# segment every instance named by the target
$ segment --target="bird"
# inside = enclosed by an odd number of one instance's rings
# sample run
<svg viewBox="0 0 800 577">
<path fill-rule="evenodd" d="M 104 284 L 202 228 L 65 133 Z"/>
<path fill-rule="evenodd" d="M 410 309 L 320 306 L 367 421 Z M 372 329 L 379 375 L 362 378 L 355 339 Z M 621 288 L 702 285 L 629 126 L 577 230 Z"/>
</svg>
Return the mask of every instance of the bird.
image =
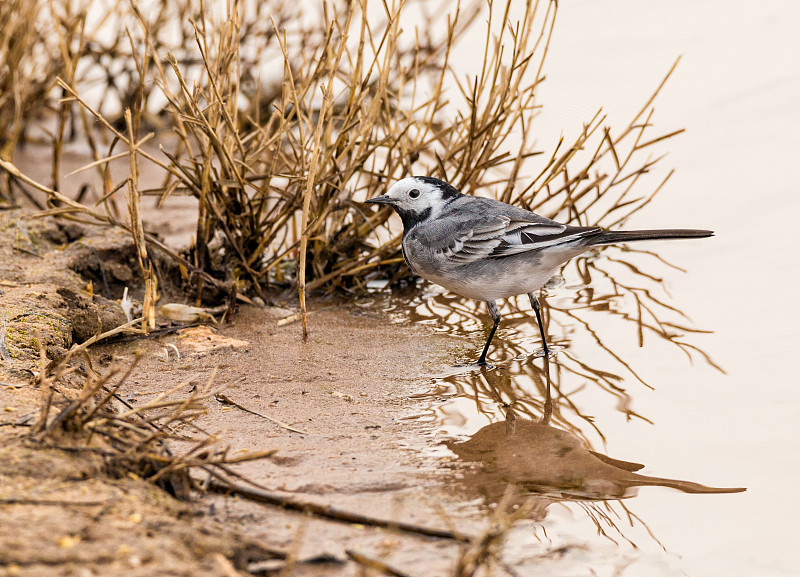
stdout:
<svg viewBox="0 0 800 577">
<path fill-rule="evenodd" d="M 596 226 L 576 226 L 560 223 L 522 208 L 490 198 L 463 194 L 454 186 L 442 180 L 427 176 L 409 176 L 394 183 L 385 194 L 366 200 L 367 203 L 389 206 L 398 214 L 403 224 L 402 251 L 405 262 L 413 273 L 460 296 L 486 302 L 493 325 L 476 365 L 486 366 L 489 347 L 502 318 L 496 301 L 527 293 L 535 314 L 542 341 L 545 364 L 550 353 L 541 316 L 541 307 L 535 293 L 571 259 L 595 247 L 635 241 L 671 239 L 693 239 L 713 236 L 713 231 L 694 229 L 672 229 L 613 231 Z"/>
</svg>

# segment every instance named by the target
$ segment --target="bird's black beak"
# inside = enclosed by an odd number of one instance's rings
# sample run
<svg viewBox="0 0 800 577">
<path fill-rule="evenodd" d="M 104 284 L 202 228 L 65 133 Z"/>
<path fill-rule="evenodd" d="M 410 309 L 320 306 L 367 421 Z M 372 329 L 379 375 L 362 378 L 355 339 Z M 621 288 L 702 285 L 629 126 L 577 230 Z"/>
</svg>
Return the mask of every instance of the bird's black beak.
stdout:
<svg viewBox="0 0 800 577">
<path fill-rule="evenodd" d="M 393 199 L 385 195 L 381 195 L 383 196 L 378 196 L 367 200 L 364 202 L 368 203 L 381 204 L 385 204 L 389 205 L 393 204 Z"/>
</svg>

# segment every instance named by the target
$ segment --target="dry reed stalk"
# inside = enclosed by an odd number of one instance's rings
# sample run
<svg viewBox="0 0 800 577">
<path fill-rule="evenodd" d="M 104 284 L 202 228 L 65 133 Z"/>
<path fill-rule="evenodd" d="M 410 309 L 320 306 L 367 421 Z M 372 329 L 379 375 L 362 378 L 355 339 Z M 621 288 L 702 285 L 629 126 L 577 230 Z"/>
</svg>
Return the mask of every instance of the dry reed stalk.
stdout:
<svg viewBox="0 0 800 577">
<path fill-rule="evenodd" d="M 461 179 L 477 189 L 486 171 L 509 161 L 509 152 L 494 153 L 526 111 L 530 112 L 534 83 L 524 86 L 524 97 L 514 95 L 532 58 L 524 53 L 531 41 L 537 4 L 529 3 L 524 25 L 515 31 L 513 59 L 503 63 L 501 40 L 492 41 L 487 33 L 487 60 L 474 94 L 465 94 L 471 108 L 448 129 L 450 106 L 445 99 L 447 81 L 458 81 L 449 70 L 449 58 L 457 37 L 476 21 L 481 9 L 478 2 L 463 9 L 459 4 L 448 19 L 446 35 L 438 37 L 425 30 L 412 45 L 400 29 L 402 3 L 376 11 L 366 2 L 352 2 L 342 8 L 324 1 L 319 20 L 308 29 L 290 26 L 292 10 L 282 6 L 270 29 L 254 30 L 238 4 L 229 5 L 226 19 L 218 24 L 203 16 L 193 26 L 193 38 L 183 35 L 182 50 L 189 51 L 193 42 L 195 57 L 171 58 L 172 70 L 160 66 L 165 57 L 161 29 L 168 17 L 145 18 L 135 1 L 130 6 L 142 30 L 128 34 L 129 48 L 115 42 L 106 52 L 125 59 L 130 88 L 124 100 L 138 119 L 152 94 L 153 76 L 176 128 L 180 144 L 177 154 L 166 153 L 167 163 L 137 149 L 137 154 L 165 172 L 162 202 L 177 190 L 185 190 L 199 197 L 200 211 L 193 260 L 194 267 L 226 281 L 240 268 L 249 281 L 249 289 L 260 294 L 270 272 L 302 242 L 303 273 L 314 289 L 361 283 L 356 271 L 366 271 L 363 251 L 370 232 L 386 224 L 387 214 L 374 216 L 354 204 L 354 197 L 378 193 L 384 182 L 409 170 L 426 171 L 436 165 L 447 171 L 465 172 Z M 279 53 L 285 70 L 284 90 L 274 95 L 270 116 L 251 131 L 243 130 L 255 117 L 241 119 L 240 96 L 244 79 L 240 62 L 245 28 Z M 76 55 L 71 55 L 68 79 L 61 85 L 84 115 L 92 115 L 113 138 L 131 144 L 115 127 L 116 120 L 90 105 L 69 83 L 82 81 L 74 76 Z M 235 261 L 227 263 L 234 273 L 216 269 L 208 246 L 218 230 L 222 233 Z M 396 262 L 396 243 L 374 250 L 377 262 L 366 267 L 381 270 Z M 97 57 L 92 30 L 77 48 L 89 61 Z M 118 155 L 96 155 L 92 165 L 108 177 L 107 162 Z M 553 18 L 548 15 L 537 39 L 549 38 Z M 113 200 L 116 187 L 105 181 L 103 201 Z M 199 71 L 200 75 L 192 87 L 183 78 L 187 70 Z M 497 93 L 497 79 L 509 80 L 510 89 Z M 286 228 L 299 228 L 299 238 L 282 235 Z M 433 88 L 431 98 L 420 97 L 426 84 Z M 135 55 L 138 43 L 145 47 L 141 62 Z M 59 43 L 63 46 L 72 38 L 64 32 Z M 281 185 L 272 186 L 275 178 L 287 179 Z M 308 169 L 315 163 L 315 174 L 309 179 Z M 492 103 L 487 109 L 478 105 L 485 100 Z M 321 106 L 315 94 L 324 94 Z"/>
<path fill-rule="evenodd" d="M 494 573 L 493 567 L 501 563 L 502 546 L 509 532 L 517 521 L 529 519 L 532 509 L 536 506 L 532 500 L 527 501 L 517 508 L 513 507 L 514 500 L 518 497 L 519 491 L 515 486 L 509 485 L 500 501 L 489 518 L 489 525 L 482 533 L 471 539 L 468 545 L 462 547 L 461 552 L 456 562 L 453 572 L 454 577 L 472 577 L 477 574 Z"/>
<path fill-rule="evenodd" d="M 302 207 L 299 268 L 298 273 L 298 293 L 302 318 L 302 337 L 305 342 L 308 336 L 306 300 L 306 273 L 307 251 L 309 232 L 309 215 L 312 197 L 319 164 L 321 140 L 325 118 L 330 106 L 330 96 L 333 80 L 335 76 L 334 72 L 341 58 L 343 52 L 344 42 L 342 42 L 335 58 L 329 60 L 328 83 L 326 88 L 322 90 L 322 103 L 314 132 L 313 143 L 313 151 L 308 171 Z"/>
<path fill-rule="evenodd" d="M 145 284 L 142 317 L 142 330 L 155 329 L 155 306 L 158 299 L 157 290 L 158 281 L 147 253 L 147 248 L 141 214 L 141 195 L 138 183 L 139 170 L 138 165 L 138 151 L 139 145 L 136 141 L 136 132 L 130 108 L 124 112 L 130 138 L 130 176 L 128 180 L 128 191 L 127 202 L 131 229 L 141 274 Z"/>
</svg>

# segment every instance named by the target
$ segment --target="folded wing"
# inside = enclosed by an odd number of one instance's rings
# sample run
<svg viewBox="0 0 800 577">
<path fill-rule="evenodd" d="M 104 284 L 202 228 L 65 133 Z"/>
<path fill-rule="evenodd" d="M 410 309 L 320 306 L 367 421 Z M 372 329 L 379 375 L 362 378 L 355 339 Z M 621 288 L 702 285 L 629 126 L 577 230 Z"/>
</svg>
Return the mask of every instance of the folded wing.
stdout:
<svg viewBox="0 0 800 577">
<path fill-rule="evenodd" d="M 592 234 L 596 234 L 600 229 L 596 227 L 572 227 L 552 222 L 534 222 L 501 216 L 488 219 L 452 230 L 447 244 L 437 250 L 449 260 L 458 264 L 466 264 L 487 258 L 501 258 L 566 243 L 572 243 Z"/>
</svg>

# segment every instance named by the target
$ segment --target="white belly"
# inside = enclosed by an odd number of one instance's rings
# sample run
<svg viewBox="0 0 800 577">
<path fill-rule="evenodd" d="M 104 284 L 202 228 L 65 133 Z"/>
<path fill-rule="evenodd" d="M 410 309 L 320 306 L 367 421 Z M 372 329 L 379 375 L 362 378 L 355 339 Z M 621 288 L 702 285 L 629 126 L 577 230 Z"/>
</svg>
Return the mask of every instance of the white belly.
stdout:
<svg viewBox="0 0 800 577">
<path fill-rule="evenodd" d="M 449 259 L 419 243 L 410 243 L 407 247 L 406 255 L 415 272 L 424 278 L 441 286 L 459 295 L 476 300 L 492 301 L 537 291 L 553 276 L 558 273 L 563 264 L 584 251 L 588 248 L 574 245 L 554 247 L 543 250 L 536 250 L 498 258 L 479 258 L 463 264 L 455 259 Z"/>
<path fill-rule="evenodd" d="M 484 271 L 479 271 L 483 274 L 468 274 L 469 271 L 462 271 L 467 274 L 448 275 L 420 274 L 425 278 L 461 296 L 482 301 L 492 301 L 537 291 L 553 276 L 558 272 L 558 267 L 537 267 L 533 268 L 525 267 L 520 267 L 515 269 L 502 270 L 498 269 L 488 274 Z"/>
</svg>

